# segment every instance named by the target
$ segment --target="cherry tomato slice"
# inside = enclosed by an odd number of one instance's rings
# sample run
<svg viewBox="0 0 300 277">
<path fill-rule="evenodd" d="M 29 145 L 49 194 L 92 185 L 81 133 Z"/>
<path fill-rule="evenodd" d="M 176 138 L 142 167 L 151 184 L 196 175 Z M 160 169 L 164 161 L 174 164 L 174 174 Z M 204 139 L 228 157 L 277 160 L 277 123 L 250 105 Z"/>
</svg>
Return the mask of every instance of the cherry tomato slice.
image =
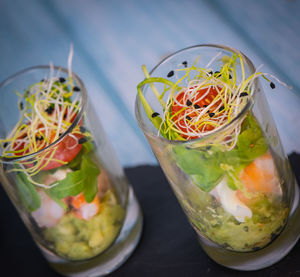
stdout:
<svg viewBox="0 0 300 277">
<path fill-rule="evenodd" d="M 45 157 L 45 161 L 41 163 L 41 167 L 47 163 L 47 165 L 41 169 L 43 170 L 49 170 L 54 169 L 63 165 L 67 162 L 67 163 L 74 159 L 81 149 L 83 145 L 76 142 L 84 136 L 80 134 L 72 134 L 71 137 L 68 133 L 63 139 L 56 147 L 57 147 L 54 155 L 51 158 L 51 152 Z M 24 152 L 16 153 L 17 156 L 22 156 L 27 154 L 30 152 L 26 149 Z M 50 136 L 49 141 L 52 143 L 55 139 L 55 133 L 53 132 Z M 14 150 L 19 150 L 24 149 L 24 143 L 22 143 Z M 43 144 L 42 140 L 37 139 L 36 141 L 37 145 Z M 38 129 L 43 129 L 44 125 L 39 123 Z M 30 164 L 25 164 L 26 167 L 32 167 L 34 163 Z M 52 159 L 48 164 L 46 160 L 48 157 Z M 72 118 L 71 123 L 75 119 L 76 115 L 74 115 L 74 118 Z M 82 125 L 82 119 L 78 125 Z M 23 135 L 19 138 L 23 138 L 27 135 Z M 41 132 L 44 133 L 44 131 Z"/>
<path fill-rule="evenodd" d="M 215 87 L 205 88 L 197 90 L 196 98 L 188 106 L 185 102 L 184 95 L 185 95 L 184 91 L 179 92 L 175 99 L 180 103 L 173 102 L 173 104 L 171 107 L 171 112 L 173 116 L 174 114 L 173 121 L 179 129 L 184 132 L 188 132 L 188 128 L 194 130 L 198 130 L 202 132 L 213 130 L 215 126 L 209 125 L 201 125 L 203 126 L 191 125 L 187 126 L 188 121 L 184 119 L 184 115 L 187 109 L 191 109 L 190 110 L 189 116 L 191 120 L 192 118 L 198 116 L 197 108 L 202 108 L 209 105 L 214 99 L 218 95 L 218 91 Z M 189 136 L 185 134 L 181 134 L 181 136 L 188 140 L 198 138 L 198 136 Z M 216 108 L 221 104 L 221 99 L 213 105 L 212 109 Z M 206 93 L 208 94 L 200 100 L 200 98 Z M 209 88 L 209 93 L 206 92 Z M 222 88 L 217 88 L 220 89 Z"/>
</svg>

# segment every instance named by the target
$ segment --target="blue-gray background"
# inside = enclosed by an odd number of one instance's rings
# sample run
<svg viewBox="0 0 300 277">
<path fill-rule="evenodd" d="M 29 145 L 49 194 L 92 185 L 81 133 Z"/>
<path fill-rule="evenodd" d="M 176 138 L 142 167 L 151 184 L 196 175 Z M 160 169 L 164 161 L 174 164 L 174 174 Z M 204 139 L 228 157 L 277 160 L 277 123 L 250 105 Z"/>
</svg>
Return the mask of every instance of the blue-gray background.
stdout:
<svg viewBox="0 0 300 277">
<path fill-rule="evenodd" d="M 212 43 L 224 44 L 242 50 L 257 66 L 264 64 L 262 71 L 271 73 L 294 88 L 292 92 L 281 85 L 274 91 L 264 84 L 265 91 L 281 136 L 286 153 L 300 150 L 300 50 L 300 0 L 138 0 L 0 0 L 0 76 L 1 80 L 21 69 L 34 65 L 47 64 L 51 61 L 55 64 L 66 67 L 70 44 L 74 43 L 73 69 L 85 82 L 89 95 L 97 110 L 97 114 L 101 120 L 123 166 L 132 166 L 148 163 L 155 163 L 155 159 L 134 118 L 134 104 L 137 83 L 144 78 L 139 66 L 145 63 L 149 70 L 165 56 L 175 51 L 195 44 Z"/>
</svg>

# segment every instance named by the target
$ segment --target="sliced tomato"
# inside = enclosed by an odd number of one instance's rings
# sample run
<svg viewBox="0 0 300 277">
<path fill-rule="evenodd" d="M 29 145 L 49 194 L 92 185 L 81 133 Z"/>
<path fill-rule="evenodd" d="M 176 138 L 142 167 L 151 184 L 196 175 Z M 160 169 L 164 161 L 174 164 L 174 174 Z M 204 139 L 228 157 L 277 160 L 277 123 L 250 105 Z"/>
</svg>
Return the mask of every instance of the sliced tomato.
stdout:
<svg viewBox="0 0 300 277">
<path fill-rule="evenodd" d="M 173 120 L 178 128 L 183 132 L 187 132 L 188 128 L 194 130 L 198 130 L 202 132 L 213 130 L 215 126 L 209 125 L 205 125 L 199 126 L 191 124 L 188 127 L 186 124 L 187 120 L 184 119 L 184 115 L 186 111 L 186 109 L 190 109 L 189 117 L 192 119 L 198 115 L 197 109 L 202 108 L 209 105 L 215 98 L 218 94 L 218 90 L 214 87 L 209 87 L 211 88 L 204 88 L 197 91 L 196 98 L 188 105 L 183 101 L 188 101 L 184 97 L 185 94 L 183 90 L 177 94 L 176 99 L 178 102 L 177 104 L 175 101 L 171 107 L 171 112 L 173 116 L 174 114 Z M 187 139 L 194 139 L 198 136 L 188 136 L 182 133 L 181 136 Z M 216 108 L 221 104 L 221 99 L 213 105 L 212 109 Z M 207 95 L 201 99 L 200 98 L 206 93 Z M 207 92 L 209 89 L 208 94 Z"/>
<path fill-rule="evenodd" d="M 54 169 L 65 164 L 61 162 L 69 162 L 75 158 L 76 156 L 80 151 L 82 147 L 82 144 L 78 144 L 79 143 L 75 142 L 73 137 L 67 135 L 58 145 L 55 153 L 52 158 L 53 160 L 48 163 L 43 169 L 43 170 L 47 170 Z M 75 136 L 79 141 L 79 139 L 84 136 L 80 135 L 76 134 L 77 135 L 72 135 Z M 77 143 L 76 147 L 73 147 L 76 143 Z M 51 155 L 50 153 L 49 156 Z"/>
<path fill-rule="evenodd" d="M 74 159 L 81 149 L 83 145 L 76 142 L 84 136 L 80 134 L 73 134 L 71 135 L 66 135 L 60 143 L 56 146 L 56 150 L 53 157 L 50 149 L 48 156 L 45 157 L 45 161 L 41 164 L 41 167 L 47 163 L 47 165 L 41 169 L 43 170 L 49 170 L 54 169 L 63 165 L 67 162 L 67 163 Z M 48 139 L 51 144 L 55 141 L 55 134 L 53 131 Z M 29 153 L 28 149 L 23 152 L 17 153 L 14 155 L 21 156 L 25 155 Z M 24 149 L 25 145 L 22 142 L 15 150 L 19 150 Z M 37 139 L 36 142 L 39 147 L 43 143 L 43 139 Z M 43 129 L 44 125 L 39 123 L 38 129 Z M 33 163 L 27 164 L 26 162 L 25 167 L 32 167 Z M 48 164 L 47 158 L 51 158 L 51 160 Z M 23 138 L 27 135 L 21 135 L 20 138 Z M 78 125 L 82 125 L 82 119 Z M 72 120 L 72 121 L 76 118 L 76 114 Z M 44 134 L 44 130 L 40 132 Z"/>
</svg>

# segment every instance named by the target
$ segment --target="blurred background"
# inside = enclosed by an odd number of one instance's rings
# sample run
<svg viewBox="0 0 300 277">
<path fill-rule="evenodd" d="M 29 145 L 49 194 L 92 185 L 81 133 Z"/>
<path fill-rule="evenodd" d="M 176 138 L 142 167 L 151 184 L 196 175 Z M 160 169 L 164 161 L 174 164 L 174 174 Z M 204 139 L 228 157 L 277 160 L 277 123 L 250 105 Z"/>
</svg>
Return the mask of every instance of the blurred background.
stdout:
<svg viewBox="0 0 300 277">
<path fill-rule="evenodd" d="M 293 86 L 293 91 L 277 84 L 276 90 L 271 90 L 266 81 L 262 83 L 287 154 L 295 151 L 300 152 L 300 32 L 300 0 L 254 0 L 248 1 L 226 0 L 105 0 L 0 0 L 0 79 L 2 80 L 19 70 L 35 65 L 54 63 L 55 65 L 67 67 L 67 60 L 71 42 L 74 46 L 73 69 L 83 80 L 101 121 L 122 165 L 128 167 L 144 164 L 155 164 L 156 161 L 137 124 L 134 115 L 134 106 L 137 84 L 144 78 L 140 67 L 144 63 L 150 71 L 162 58 L 182 48 L 198 44 L 213 43 L 227 45 L 238 49 L 245 53 L 257 67 L 263 64 L 261 71 L 273 74 L 289 85 Z"/>
</svg>

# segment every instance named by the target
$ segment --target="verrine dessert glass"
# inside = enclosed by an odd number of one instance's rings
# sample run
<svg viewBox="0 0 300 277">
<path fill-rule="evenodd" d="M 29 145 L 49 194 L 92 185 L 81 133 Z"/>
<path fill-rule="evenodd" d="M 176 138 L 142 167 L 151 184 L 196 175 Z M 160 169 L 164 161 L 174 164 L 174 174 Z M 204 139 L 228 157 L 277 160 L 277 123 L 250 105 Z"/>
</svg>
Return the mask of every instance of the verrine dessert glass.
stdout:
<svg viewBox="0 0 300 277">
<path fill-rule="evenodd" d="M 35 241 L 52 267 L 61 274 L 69 276 L 102 276 L 108 274 L 122 264 L 133 251 L 140 237 L 142 226 L 142 214 L 133 191 L 127 180 L 101 125 L 88 100 L 85 86 L 78 76 L 66 69 L 52 66 L 37 66 L 22 71 L 12 76 L 0 84 L 1 101 L 0 106 L 0 180 L 5 189 Z"/>
<path fill-rule="evenodd" d="M 271 265 L 286 255 L 299 238 L 299 211 L 298 207 L 299 195 L 297 187 L 260 84 L 258 77 L 265 78 L 273 90 L 276 86 L 272 81 L 273 76 L 256 71 L 251 61 L 239 51 L 228 47 L 216 45 L 200 45 L 181 50 L 164 59 L 150 72 L 143 66 L 143 70 L 146 78 L 138 86 L 138 93 L 136 101 L 136 115 L 139 125 L 147 139 L 189 221 L 197 233 L 202 247 L 213 260 L 225 266 L 242 270 L 255 270 Z"/>
</svg>

